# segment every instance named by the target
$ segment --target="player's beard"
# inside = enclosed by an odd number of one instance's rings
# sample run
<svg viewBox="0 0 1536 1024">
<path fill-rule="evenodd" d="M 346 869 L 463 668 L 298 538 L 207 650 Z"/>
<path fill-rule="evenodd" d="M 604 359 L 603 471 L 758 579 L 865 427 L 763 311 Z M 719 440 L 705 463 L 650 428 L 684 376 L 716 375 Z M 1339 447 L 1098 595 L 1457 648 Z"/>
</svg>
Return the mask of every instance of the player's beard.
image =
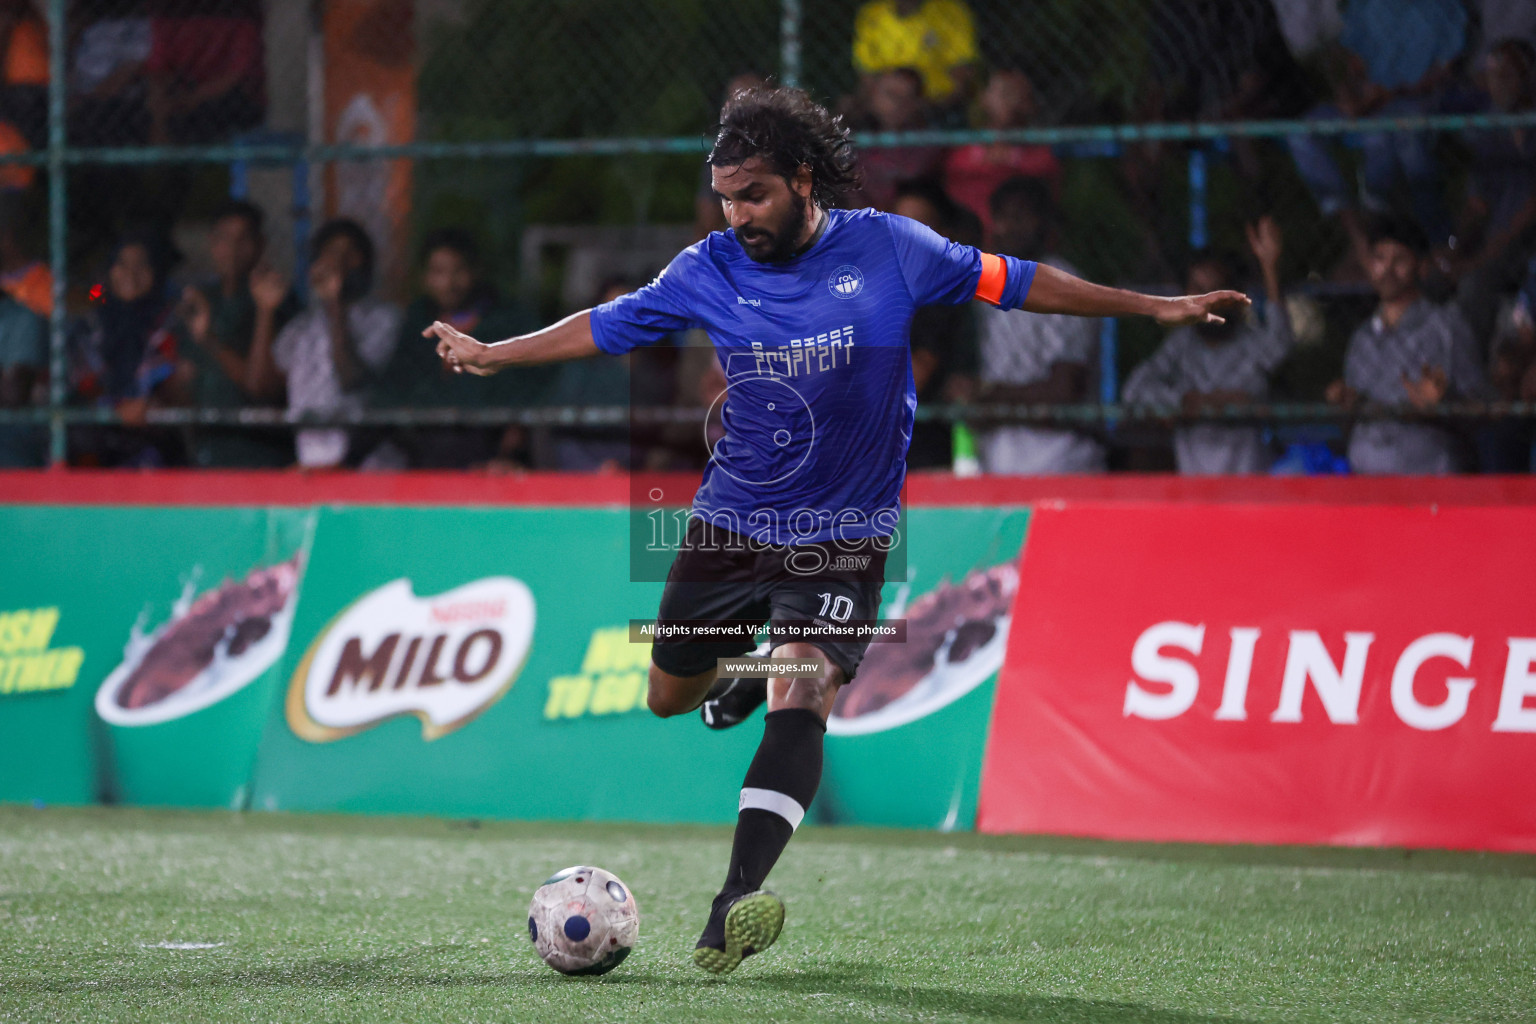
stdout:
<svg viewBox="0 0 1536 1024">
<path fill-rule="evenodd" d="M 809 219 L 810 199 L 791 192 L 791 207 L 786 213 L 783 222 L 774 230 L 754 228 L 746 232 L 737 231 L 737 240 L 749 258 L 760 263 L 772 263 L 784 261 L 794 256 L 798 240 L 804 232 Z"/>
</svg>

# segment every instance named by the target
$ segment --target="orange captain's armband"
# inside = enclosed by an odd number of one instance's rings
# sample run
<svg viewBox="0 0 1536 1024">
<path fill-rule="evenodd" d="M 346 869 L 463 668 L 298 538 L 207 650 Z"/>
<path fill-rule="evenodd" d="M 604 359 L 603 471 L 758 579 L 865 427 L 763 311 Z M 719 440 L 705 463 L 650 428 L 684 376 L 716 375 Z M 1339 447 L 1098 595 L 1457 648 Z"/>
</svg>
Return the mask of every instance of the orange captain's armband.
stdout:
<svg viewBox="0 0 1536 1024">
<path fill-rule="evenodd" d="M 988 253 L 981 253 L 981 261 L 982 267 L 975 294 L 976 298 L 995 306 L 1001 303 L 1007 279 L 1006 264 L 1002 257 Z"/>
</svg>

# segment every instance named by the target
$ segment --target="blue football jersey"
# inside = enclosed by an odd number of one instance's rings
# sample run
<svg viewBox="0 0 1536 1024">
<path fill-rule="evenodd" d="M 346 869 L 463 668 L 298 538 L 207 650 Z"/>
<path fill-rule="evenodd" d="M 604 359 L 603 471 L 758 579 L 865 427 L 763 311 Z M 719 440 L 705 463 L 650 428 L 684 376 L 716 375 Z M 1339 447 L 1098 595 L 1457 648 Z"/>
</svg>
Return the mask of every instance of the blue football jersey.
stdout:
<svg viewBox="0 0 1536 1024">
<path fill-rule="evenodd" d="M 926 304 L 960 304 L 976 297 L 983 272 L 983 252 L 948 240 L 911 219 L 868 210 L 832 210 L 824 233 L 808 251 L 781 263 L 758 263 L 749 258 L 730 232 L 717 232 L 679 254 L 650 285 L 591 310 L 591 329 L 598 349 L 618 355 L 684 330 L 702 327 L 711 338 L 728 384 L 722 412 L 724 436 L 715 446 L 694 503 L 693 514 L 761 542 L 784 545 L 890 535 L 896 525 L 916 402 L 909 347 L 909 328 L 915 309 Z M 1005 308 L 1022 306 L 1036 271 L 1034 262 L 986 256 L 994 270 L 988 299 Z"/>
</svg>

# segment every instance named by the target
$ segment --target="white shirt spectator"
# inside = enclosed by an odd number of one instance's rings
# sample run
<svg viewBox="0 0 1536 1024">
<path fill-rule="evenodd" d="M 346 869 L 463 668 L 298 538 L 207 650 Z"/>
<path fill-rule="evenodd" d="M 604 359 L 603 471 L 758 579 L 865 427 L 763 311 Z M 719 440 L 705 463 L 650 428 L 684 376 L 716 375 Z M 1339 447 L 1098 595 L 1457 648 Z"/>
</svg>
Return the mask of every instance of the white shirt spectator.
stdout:
<svg viewBox="0 0 1536 1024">
<path fill-rule="evenodd" d="M 81 94 L 92 92 L 122 67 L 143 64 L 150 54 L 152 41 L 151 20 L 147 17 L 105 18 L 91 22 L 82 30 L 75 46 L 73 74 L 70 85 L 72 90 Z"/>
<path fill-rule="evenodd" d="M 1343 24 L 1338 0 L 1273 0 L 1281 31 L 1292 54 L 1301 60 L 1340 36 Z"/>
<path fill-rule="evenodd" d="M 276 338 L 272 352 L 275 363 L 286 376 L 289 409 L 293 411 L 358 412 L 365 406 L 361 389 L 344 390 L 335 370 L 326 315 L 322 310 L 310 308 L 290 321 Z M 378 372 L 388 363 L 398 336 L 402 313 L 393 305 L 365 298 L 347 307 L 347 323 L 355 354 L 366 369 Z M 348 434 L 340 428 L 316 428 L 297 431 L 295 440 L 299 465 L 310 467 L 338 466 L 347 456 Z"/>
<path fill-rule="evenodd" d="M 1207 342 L 1193 327 L 1179 328 L 1170 333 L 1158 350 L 1131 373 L 1123 392 L 1125 402 L 1177 406 L 1188 392 L 1238 391 L 1260 400 L 1268 396 L 1269 374 L 1282 362 L 1293 344 L 1293 336 L 1285 310 L 1271 305 L 1266 324 L 1243 324 L 1228 341 Z M 1260 427 L 1201 422 L 1175 430 L 1175 453 L 1178 472 L 1187 475 L 1251 474 L 1268 472 L 1272 459 Z"/>
<path fill-rule="evenodd" d="M 977 304 L 981 380 L 983 384 L 1028 385 L 1049 379 L 1053 366 L 1062 362 L 1086 365 L 1091 378 L 1096 367 L 1100 321 L 1096 319 L 1002 311 L 992 306 Z M 987 431 L 978 438 L 979 452 L 985 473 L 1040 475 L 1102 472 L 1106 469 L 1104 448 L 1088 435 L 1071 430 L 1010 426 Z M 1062 259 L 1050 258 L 1039 261 L 1073 275 L 1077 272 Z"/>
<path fill-rule="evenodd" d="M 1404 379 L 1420 380 L 1426 367 L 1442 369 L 1447 379 L 1447 399 L 1478 399 L 1487 397 L 1486 377 L 1474 355 L 1477 348 L 1472 333 L 1458 312 L 1420 300 L 1404 312 L 1395 327 L 1388 328 L 1378 313 L 1354 332 L 1346 352 L 1344 382 L 1365 401 L 1396 406 L 1409 405 Z M 1367 474 L 1409 474 L 1442 475 L 1457 471 L 1453 438 L 1445 429 L 1431 424 L 1373 420 L 1354 425 L 1347 454 L 1353 472 Z"/>
</svg>

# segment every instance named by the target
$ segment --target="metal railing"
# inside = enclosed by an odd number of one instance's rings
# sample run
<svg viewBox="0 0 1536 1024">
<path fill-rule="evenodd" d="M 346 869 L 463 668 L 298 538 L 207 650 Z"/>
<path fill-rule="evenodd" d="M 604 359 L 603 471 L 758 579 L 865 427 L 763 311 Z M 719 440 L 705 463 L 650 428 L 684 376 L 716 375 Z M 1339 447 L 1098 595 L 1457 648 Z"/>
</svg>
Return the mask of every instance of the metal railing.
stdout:
<svg viewBox="0 0 1536 1024">
<path fill-rule="evenodd" d="M 1327 403 L 1297 402 L 1259 402 L 1212 406 L 1192 412 L 1176 404 L 1140 403 L 1047 404 L 974 402 L 959 404 L 924 404 L 915 411 L 917 422 L 981 425 L 1131 426 L 1136 425 L 1179 426 L 1200 423 L 1343 423 L 1387 420 L 1428 422 L 1536 418 L 1536 402 L 1501 401 L 1452 401 L 1425 408 L 1365 402 L 1346 407 Z M 520 408 L 413 407 L 326 411 L 294 411 L 277 407 L 248 407 L 236 409 L 150 407 L 137 422 L 150 427 L 190 427 L 201 426 L 281 428 L 320 427 L 631 427 L 706 423 L 711 411 L 700 407 L 605 405 L 563 405 Z M 59 423 L 66 425 L 117 425 L 125 421 L 113 408 L 62 408 L 0 409 L 0 425 Z"/>
</svg>

